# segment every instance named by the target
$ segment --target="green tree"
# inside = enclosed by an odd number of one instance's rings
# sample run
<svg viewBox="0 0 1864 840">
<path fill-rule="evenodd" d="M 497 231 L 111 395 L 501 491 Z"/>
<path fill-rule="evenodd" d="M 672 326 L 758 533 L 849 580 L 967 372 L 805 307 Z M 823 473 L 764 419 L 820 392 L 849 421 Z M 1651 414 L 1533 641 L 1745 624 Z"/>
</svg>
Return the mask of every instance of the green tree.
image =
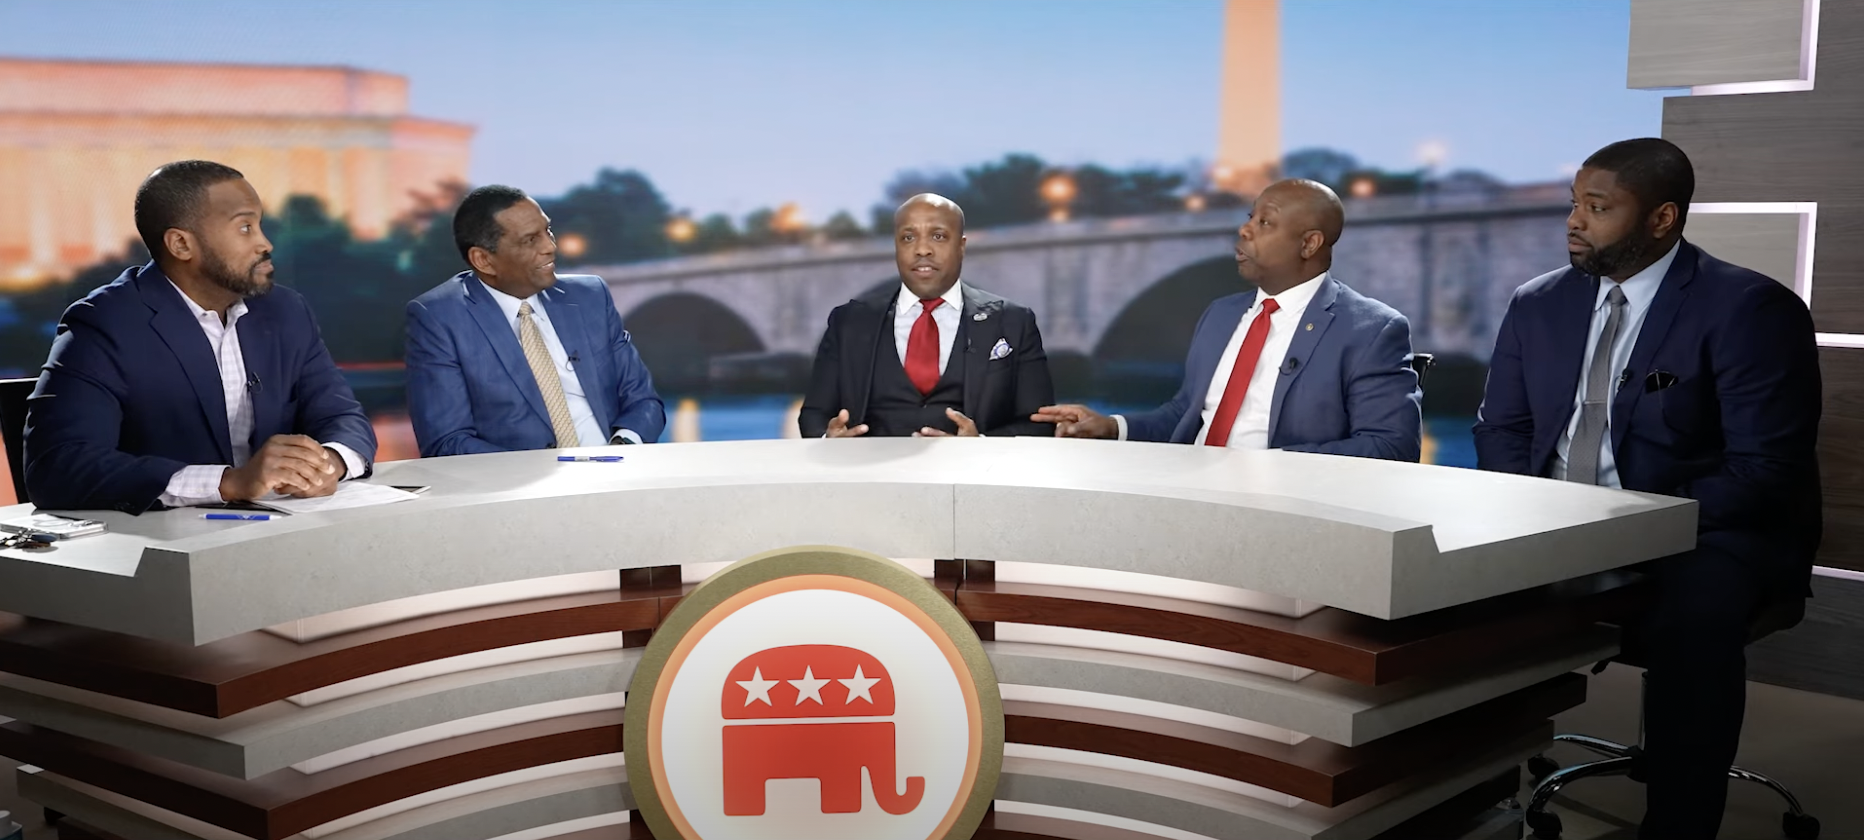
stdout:
<svg viewBox="0 0 1864 840">
<path fill-rule="evenodd" d="M 820 231 L 824 237 L 830 240 L 844 240 L 861 239 L 868 236 L 869 232 L 860 225 L 851 214 L 845 211 L 840 211 L 833 216 L 821 227 Z"/>
<path fill-rule="evenodd" d="M 558 198 L 539 200 L 559 237 L 567 233 L 577 233 L 585 239 L 586 251 L 578 257 L 565 257 L 565 263 L 612 264 L 663 258 L 674 254 L 674 248 L 664 232 L 672 214 L 669 205 L 649 180 L 638 171 L 603 168 L 591 183 L 577 186 Z"/>
</svg>

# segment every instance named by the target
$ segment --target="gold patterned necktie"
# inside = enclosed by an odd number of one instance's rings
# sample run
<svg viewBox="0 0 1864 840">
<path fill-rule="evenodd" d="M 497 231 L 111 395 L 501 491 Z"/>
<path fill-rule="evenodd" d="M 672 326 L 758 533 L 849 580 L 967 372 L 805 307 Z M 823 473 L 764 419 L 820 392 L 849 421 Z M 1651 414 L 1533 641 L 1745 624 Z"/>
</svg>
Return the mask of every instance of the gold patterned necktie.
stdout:
<svg viewBox="0 0 1864 840">
<path fill-rule="evenodd" d="M 556 437 L 556 447 L 563 448 L 578 446 L 580 442 L 573 423 L 558 373 L 538 326 L 532 315 L 531 304 L 527 301 L 520 304 L 518 314 L 519 338 L 527 361 L 543 397 Z"/>
</svg>

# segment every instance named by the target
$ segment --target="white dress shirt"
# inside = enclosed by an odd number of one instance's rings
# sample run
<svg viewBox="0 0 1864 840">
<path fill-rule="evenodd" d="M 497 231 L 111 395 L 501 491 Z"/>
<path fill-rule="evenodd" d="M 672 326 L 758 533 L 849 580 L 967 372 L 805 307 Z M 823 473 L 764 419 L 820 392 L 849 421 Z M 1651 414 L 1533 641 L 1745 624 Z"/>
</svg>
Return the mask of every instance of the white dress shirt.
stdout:
<svg viewBox="0 0 1864 840">
<path fill-rule="evenodd" d="M 1650 266 L 1618 284 L 1626 298 L 1625 311 L 1611 350 L 1611 362 L 1608 369 L 1615 379 L 1628 368 L 1629 359 L 1655 296 L 1680 247 L 1680 240 L 1664 256 Z M 1599 336 L 1609 315 L 1607 296 L 1615 281 L 1601 277 L 1588 332 L 1572 414 L 1566 429 L 1557 443 L 1552 478 L 1565 480 L 1571 442 L 1578 429 L 1590 370 Z M 1611 420 L 1608 401 L 1605 434 L 1601 438 L 1598 466 L 1598 485 L 1622 489 L 1612 447 Z M 1610 393 L 1615 400 L 1618 387 L 1615 383 Z"/>
<path fill-rule="evenodd" d="M 1275 300 L 1279 308 L 1270 318 L 1268 335 L 1250 378 L 1248 387 L 1225 446 L 1237 449 L 1267 449 L 1275 385 L 1288 350 L 1303 321 L 1305 310 L 1329 274 L 1324 273 L 1274 296 L 1260 295 L 1238 322 L 1218 362 L 1201 408 L 1202 425 L 1194 443 L 1205 445 L 1212 420 L 1221 404 L 1239 353 L 1252 323 L 1262 311 L 1266 300 Z M 1123 416 L 1115 415 L 1121 441 L 1127 437 L 1126 421 Z"/>
<path fill-rule="evenodd" d="M 962 310 L 962 281 L 956 283 L 941 296 L 943 302 L 934 308 L 931 316 L 938 328 L 939 354 L 939 372 L 943 373 L 951 357 Z M 923 309 L 920 299 L 902 282 L 895 307 L 894 329 L 898 354 L 903 364 L 906 359 L 911 332 Z"/>
<path fill-rule="evenodd" d="M 552 323 L 541 296 L 535 295 L 525 299 L 518 299 L 480 281 L 499 306 L 516 337 L 519 330 L 519 309 L 525 301 L 531 304 L 532 316 L 538 327 L 556 370 L 577 435 L 579 444 L 583 446 L 601 446 L 624 437 L 636 444 L 642 443 L 639 435 L 631 430 L 617 430 L 612 436 L 605 432 L 595 417 L 582 385 Z"/>
<path fill-rule="evenodd" d="M 248 377 L 236 325 L 249 309 L 243 300 L 229 308 L 224 324 L 218 313 L 202 308 L 170 280 L 171 284 L 194 314 L 208 341 L 217 364 L 225 402 L 234 467 L 242 466 L 249 460 L 255 421 L 251 395 L 247 387 Z M 160 498 L 162 504 L 173 507 L 224 502 L 218 488 L 228 465 L 190 465 L 174 474 Z M 325 446 L 337 452 L 347 468 L 345 479 L 362 475 L 367 465 L 358 453 L 341 443 L 323 442 Z"/>
</svg>

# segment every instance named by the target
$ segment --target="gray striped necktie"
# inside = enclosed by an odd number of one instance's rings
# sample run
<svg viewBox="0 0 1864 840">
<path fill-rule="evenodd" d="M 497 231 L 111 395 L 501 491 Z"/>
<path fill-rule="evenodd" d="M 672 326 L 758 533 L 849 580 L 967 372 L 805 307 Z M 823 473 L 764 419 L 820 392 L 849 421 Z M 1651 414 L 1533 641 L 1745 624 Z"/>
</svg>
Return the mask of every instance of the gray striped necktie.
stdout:
<svg viewBox="0 0 1864 840">
<path fill-rule="evenodd" d="M 533 315 L 530 302 L 526 301 L 520 304 L 518 315 L 519 337 L 527 361 L 543 397 L 556 438 L 556 447 L 561 448 L 574 447 L 580 444 L 556 367 Z"/>
<path fill-rule="evenodd" d="M 1586 377 L 1585 393 L 1581 408 L 1580 422 L 1568 450 L 1567 480 L 1587 484 L 1597 484 L 1601 448 L 1608 425 L 1609 413 L 1615 379 L 1611 370 L 1613 350 L 1624 316 L 1626 301 L 1622 288 L 1614 283 L 1607 296 L 1608 314 L 1593 351 L 1593 355 Z"/>
</svg>

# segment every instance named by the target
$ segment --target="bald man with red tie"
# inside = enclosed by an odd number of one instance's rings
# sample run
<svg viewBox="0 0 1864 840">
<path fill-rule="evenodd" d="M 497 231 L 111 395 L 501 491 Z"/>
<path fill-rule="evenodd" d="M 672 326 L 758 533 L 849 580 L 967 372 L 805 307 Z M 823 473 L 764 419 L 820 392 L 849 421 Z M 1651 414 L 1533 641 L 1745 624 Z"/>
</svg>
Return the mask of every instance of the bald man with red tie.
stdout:
<svg viewBox="0 0 1864 840">
<path fill-rule="evenodd" d="M 1032 413 L 1055 398 L 1035 315 L 1025 307 L 960 282 L 964 245 L 964 215 L 958 205 L 941 196 L 923 193 L 904 202 L 895 215 L 895 247 L 901 284 L 851 300 L 833 310 L 813 364 L 811 383 L 797 420 L 802 437 L 906 436 L 1051 435 L 1054 427 L 1029 420 Z"/>
<path fill-rule="evenodd" d="M 1104 416 L 1082 405 L 1046 406 L 1031 418 L 1057 427 L 1057 436 L 1186 443 L 1230 448 L 1279 449 L 1417 462 L 1421 453 L 1421 390 L 1410 364 L 1409 322 L 1392 308 L 1355 292 L 1330 274 L 1331 251 L 1344 229 L 1344 209 L 1331 189 L 1312 181 L 1287 179 L 1261 193 L 1248 222 L 1239 229 L 1235 250 L 1239 273 L 1258 289 L 1213 301 L 1198 324 L 1186 362 L 1184 384 L 1173 399 L 1157 409 L 1132 416 Z"/>
</svg>

